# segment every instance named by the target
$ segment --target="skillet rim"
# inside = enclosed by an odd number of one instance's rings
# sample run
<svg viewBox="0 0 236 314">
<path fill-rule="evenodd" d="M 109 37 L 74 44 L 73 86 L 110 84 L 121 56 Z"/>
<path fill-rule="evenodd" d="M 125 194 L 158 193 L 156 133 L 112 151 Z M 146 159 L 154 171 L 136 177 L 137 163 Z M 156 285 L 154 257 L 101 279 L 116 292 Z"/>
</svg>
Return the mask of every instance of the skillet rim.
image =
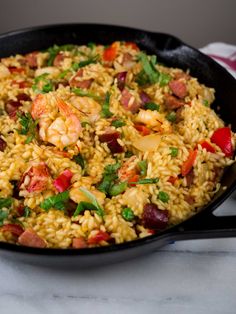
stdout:
<svg viewBox="0 0 236 314">
<path fill-rule="evenodd" d="M 22 246 L 6 242 L 0 242 L 0 249 L 28 254 L 46 256 L 88 256 L 127 250 L 127 249 L 144 246 L 162 239 L 171 240 L 178 240 L 178 234 L 180 230 L 184 230 L 186 225 L 199 219 L 199 215 L 210 214 L 220 205 L 225 201 L 236 188 L 236 178 L 232 185 L 220 195 L 216 198 L 213 198 L 209 204 L 205 206 L 197 213 L 188 219 L 179 224 L 160 232 L 150 236 L 118 244 L 113 244 L 106 246 L 80 249 L 66 248 L 68 249 L 52 248 L 38 248 Z M 115 30 L 132 31 L 132 32 L 136 31 L 151 36 L 164 36 L 167 38 L 175 40 L 179 47 L 181 46 L 186 47 L 206 59 L 207 62 L 213 65 L 231 79 L 233 78 L 236 81 L 230 73 L 213 59 L 204 54 L 196 48 L 191 46 L 175 36 L 167 33 L 151 31 L 132 27 L 112 24 L 94 23 L 58 23 L 56 24 L 47 24 L 24 28 L 10 31 L 0 34 L 0 40 L 20 35 L 26 34 L 30 32 L 36 32 L 51 29 L 55 29 L 63 27 L 84 26 L 92 26 L 97 27 L 112 28 Z M 164 50 L 168 52 L 168 49 Z"/>
</svg>

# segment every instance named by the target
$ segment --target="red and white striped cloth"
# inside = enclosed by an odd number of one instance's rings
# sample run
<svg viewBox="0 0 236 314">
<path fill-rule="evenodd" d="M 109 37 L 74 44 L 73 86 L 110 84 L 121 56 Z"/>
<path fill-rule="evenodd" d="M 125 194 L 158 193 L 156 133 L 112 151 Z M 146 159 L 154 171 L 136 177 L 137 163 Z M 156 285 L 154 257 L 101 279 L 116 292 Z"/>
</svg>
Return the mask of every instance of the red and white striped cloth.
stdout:
<svg viewBox="0 0 236 314">
<path fill-rule="evenodd" d="M 212 43 L 200 49 L 200 51 L 206 54 L 211 57 L 220 64 L 224 67 L 236 78 L 236 46 L 223 43 L 219 42 L 215 42 L 217 43 Z"/>
</svg>

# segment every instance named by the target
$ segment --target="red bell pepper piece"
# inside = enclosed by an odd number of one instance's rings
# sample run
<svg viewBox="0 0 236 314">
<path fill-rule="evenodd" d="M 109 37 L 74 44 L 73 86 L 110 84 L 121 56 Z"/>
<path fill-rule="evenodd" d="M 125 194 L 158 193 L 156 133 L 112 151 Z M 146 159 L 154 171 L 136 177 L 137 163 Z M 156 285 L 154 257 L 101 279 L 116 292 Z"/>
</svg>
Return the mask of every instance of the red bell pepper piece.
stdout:
<svg viewBox="0 0 236 314">
<path fill-rule="evenodd" d="M 150 133 L 150 129 L 143 125 L 139 124 L 135 124 L 134 126 L 137 131 L 143 136 L 149 135 Z"/>
<path fill-rule="evenodd" d="M 104 50 L 103 55 L 103 60 L 106 61 L 112 61 L 116 58 L 118 45 L 117 42 L 112 43 L 109 47 L 108 47 Z"/>
<path fill-rule="evenodd" d="M 213 134 L 211 138 L 211 141 L 221 148 L 222 152 L 224 153 L 226 157 L 232 157 L 233 155 L 233 148 L 231 140 L 231 131 L 229 127 L 224 127 L 216 130 Z"/>
<path fill-rule="evenodd" d="M 202 148 L 206 149 L 207 152 L 215 153 L 216 152 L 215 148 L 206 141 L 202 141 L 199 143 L 202 147 Z"/>
<path fill-rule="evenodd" d="M 125 46 L 127 47 L 131 47 L 133 49 L 137 51 L 139 51 L 139 49 L 136 43 L 132 42 L 125 42 Z"/>
<path fill-rule="evenodd" d="M 129 185 L 133 187 L 136 186 L 135 181 L 136 183 L 139 179 L 139 175 L 137 174 L 134 175 L 128 178 L 128 181 Z"/>
<path fill-rule="evenodd" d="M 73 175 L 73 173 L 68 169 L 64 171 L 53 181 L 53 184 L 57 190 L 57 191 L 61 192 L 65 192 L 63 191 L 67 190 L 71 183 L 71 179 Z"/>
<path fill-rule="evenodd" d="M 168 180 L 166 181 L 170 182 L 173 186 L 174 185 L 176 181 L 178 178 L 179 177 L 170 176 Z"/>
<path fill-rule="evenodd" d="M 87 244 L 97 244 L 101 242 L 102 241 L 106 241 L 110 240 L 110 235 L 106 232 L 99 230 L 97 234 L 96 235 L 89 238 L 87 242 L 89 243 Z"/>
<path fill-rule="evenodd" d="M 2 232 L 6 232 L 4 231 L 10 232 L 14 235 L 16 236 L 20 236 L 24 231 L 24 230 L 20 225 L 16 224 L 6 224 L 2 226 L 1 229 Z"/>
<path fill-rule="evenodd" d="M 189 153 L 189 155 L 186 161 L 182 164 L 181 171 L 182 176 L 186 176 L 191 170 L 192 168 L 197 155 L 197 150 L 190 150 Z"/>
<path fill-rule="evenodd" d="M 14 74 L 17 73 L 25 73 L 25 68 L 19 67 L 9 66 L 8 68 L 10 72 Z"/>
</svg>

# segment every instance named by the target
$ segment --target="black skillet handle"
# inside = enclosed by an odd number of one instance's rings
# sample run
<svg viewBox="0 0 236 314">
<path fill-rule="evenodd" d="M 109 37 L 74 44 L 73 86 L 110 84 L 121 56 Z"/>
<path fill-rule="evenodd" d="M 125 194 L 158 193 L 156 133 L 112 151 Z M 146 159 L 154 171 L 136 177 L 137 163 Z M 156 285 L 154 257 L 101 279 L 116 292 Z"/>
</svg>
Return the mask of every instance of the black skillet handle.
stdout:
<svg viewBox="0 0 236 314">
<path fill-rule="evenodd" d="M 236 216 L 215 216 L 213 212 L 205 212 L 203 211 L 191 219 L 176 227 L 173 236 L 175 240 L 201 239 L 212 238 L 219 238 L 236 237 Z"/>
</svg>

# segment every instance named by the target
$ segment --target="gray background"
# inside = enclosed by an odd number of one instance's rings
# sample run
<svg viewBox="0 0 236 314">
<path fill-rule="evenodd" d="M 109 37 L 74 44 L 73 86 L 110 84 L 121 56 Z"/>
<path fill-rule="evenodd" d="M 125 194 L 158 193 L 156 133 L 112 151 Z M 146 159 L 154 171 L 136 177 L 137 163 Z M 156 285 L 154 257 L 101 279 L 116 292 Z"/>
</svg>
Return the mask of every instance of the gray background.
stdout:
<svg viewBox="0 0 236 314">
<path fill-rule="evenodd" d="M 210 42 L 219 41 L 236 44 L 236 29 L 235 24 L 236 4 L 236 0 L 132 0 L 38 0 L 0 0 L 0 33 L 20 28 L 43 24 L 49 24 L 67 22 L 87 22 L 106 23 L 130 26 L 173 34 L 192 45 L 196 47 L 201 47 Z"/>
</svg>

